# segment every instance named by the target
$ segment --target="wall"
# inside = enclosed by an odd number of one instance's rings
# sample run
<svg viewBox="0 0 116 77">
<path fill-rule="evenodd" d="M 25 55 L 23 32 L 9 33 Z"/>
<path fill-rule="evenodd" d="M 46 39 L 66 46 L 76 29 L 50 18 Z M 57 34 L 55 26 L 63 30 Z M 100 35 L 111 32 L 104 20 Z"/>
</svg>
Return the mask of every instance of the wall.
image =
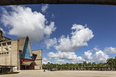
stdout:
<svg viewBox="0 0 116 77">
<path fill-rule="evenodd" d="M 11 50 L 11 46 L 12 45 L 8 45 L 8 42 L 4 42 L 0 43 L 0 65 L 10 65 L 10 56 L 11 52 L 10 54 Z M 9 46 L 9 48 L 7 47 Z M 10 41 L 10 43 L 11 43 L 11 42 Z"/>
<path fill-rule="evenodd" d="M 42 69 L 42 50 L 35 50 L 37 51 L 32 51 L 32 53 L 37 55 L 36 59 L 35 60 L 35 61 L 37 65 L 36 67 L 35 65 L 35 69 Z"/>
<path fill-rule="evenodd" d="M 12 51 L 10 56 L 11 58 L 11 65 L 14 66 L 16 67 L 13 67 L 13 71 L 17 71 L 17 68 L 19 71 L 20 67 L 20 59 L 18 47 L 18 40 L 15 40 L 11 42 L 11 49 Z"/>
<path fill-rule="evenodd" d="M 0 65 L 10 65 L 10 66 L 15 66 L 15 67 L 13 67 L 13 70 L 17 70 L 17 68 L 20 68 L 20 57 L 19 57 L 19 52 L 18 52 L 19 50 L 18 50 L 18 40 L 4 41 L 4 42 L 0 42 Z M 16 67 L 17 67 L 17 68 Z"/>
</svg>

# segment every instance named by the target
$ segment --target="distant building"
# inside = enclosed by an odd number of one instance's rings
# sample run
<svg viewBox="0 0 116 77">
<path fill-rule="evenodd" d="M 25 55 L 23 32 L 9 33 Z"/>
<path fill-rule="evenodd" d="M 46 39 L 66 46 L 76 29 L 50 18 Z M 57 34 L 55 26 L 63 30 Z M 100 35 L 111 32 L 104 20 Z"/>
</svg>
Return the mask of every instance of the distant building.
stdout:
<svg viewBox="0 0 116 77">
<path fill-rule="evenodd" d="M 30 41 L 28 36 L 21 38 L 16 39 L 12 39 L 5 37 L 3 32 L 4 31 L 0 30 L 0 72 L 6 72 L 4 71 L 9 70 L 11 72 L 18 70 L 34 69 L 42 69 L 42 50 L 38 50 L 32 51 Z"/>
</svg>

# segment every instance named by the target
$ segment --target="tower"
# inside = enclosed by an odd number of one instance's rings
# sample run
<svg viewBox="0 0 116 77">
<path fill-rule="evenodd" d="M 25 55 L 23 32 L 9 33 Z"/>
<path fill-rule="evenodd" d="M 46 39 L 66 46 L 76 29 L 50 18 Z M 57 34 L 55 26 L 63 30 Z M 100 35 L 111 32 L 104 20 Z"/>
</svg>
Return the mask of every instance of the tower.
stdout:
<svg viewBox="0 0 116 77">
<path fill-rule="evenodd" d="M 0 29 L 0 42 L 5 40 L 3 31 Z"/>
<path fill-rule="evenodd" d="M 0 28 L 0 42 L 8 40 L 12 40 L 9 38 L 5 37 L 3 32 Z"/>
</svg>

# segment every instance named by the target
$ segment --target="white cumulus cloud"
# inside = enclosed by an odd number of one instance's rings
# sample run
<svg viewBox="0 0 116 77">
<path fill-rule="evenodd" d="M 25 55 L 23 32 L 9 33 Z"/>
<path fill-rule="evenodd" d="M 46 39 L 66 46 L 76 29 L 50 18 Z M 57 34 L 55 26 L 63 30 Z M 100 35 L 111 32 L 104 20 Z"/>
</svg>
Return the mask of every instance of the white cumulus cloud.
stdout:
<svg viewBox="0 0 116 77">
<path fill-rule="evenodd" d="M 108 55 L 107 55 L 102 51 L 101 50 L 97 52 L 94 54 L 95 59 L 94 57 L 94 62 L 98 63 L 102 62 L 101 63 L 107 62 L 105 61 L 109 58 Z"/>
<path fill-rule="evenodd" d="M 83 46 L 88 46 L 88 43 L 87 42 L 91 39 L 92 39 L 94 35 L 93 34 L 92 30 L 91 30 L 88 28 L 81 25 L 74 24 L 71 29 L 74 31 L 71 32 L 71 36 L 67 35 L 67 36 L 66 38 L 63 34 L 59 39 L 54 38 L 52 39 L 48 39 L 44 41 L 46 45 L 47 49 L 48 49 L 52 46 L 54 46 L 57 51 L 58 51 L 57 53 L 51 52 L 50 52 L 46 55 L 48 56 L 50 60 L 55 60 L 55 61 L 59 60 L 64 61 L 62 60 L 67 60 L 71 62 L 72 63 L 81 63 L 86 60 L 91 60 L 92 58 L 92 53 L 89 51 L 85 52 L 84 57 L 78 56 L 77 58 L 77 54 L 76 56 L 75 52 L 70 52 L 72 51 L 76 51 L 74 50 L 78 49 Z"/>
<path fill-rule="evenodd" d="M 12 35 L 14 35 L 22 37 L 29 36 L 30 40 L 36 42 L 41 40 L 46 36 L 50 36 L 50 33 L 51 35 L 54 30 L 55 32 L 56 26 L 55 28 L 54 22 L 52 22 L 48 25 L 44 24 L 47 22 L 48 22 L 44 15 L 42 13 L 35 11 L 33 12 L 31 8 L 27 7 L 19 6 L 11 6 L 10 8 L 13 10 L 9 11 L 8 11 L 3 8 L 3 13 L 1 18 L 1 22 L 3 23 L 5 27 L 9 27 L 10 31 L 9 29 L 9 34 Z"/>
<path fill-rule="evenodd" d="M 57 43 L 57 39 L 55 38 L 51 39 L 48 39 L 44 40 L 45 45 L 46 44 L 48 50 L 51 46 L 53 46 Z"/>
<path fill-rule="evenodd" d="M 48 8 L 48 4 L 45 4 L 47 5 L 43 5 L 41 8 L 41 11 L 43 12 L 47 12 L 46 11 Z"/>
<path fill-rule="evenodd" d="M 64 59 L 56 59 L 55 62 L 57 64 L 65 64 L 66 63 Z"/>
<path fill-rule="evenodd" d="M 46 64 L 51 61 L 46 60 L 48 59 L 44 57 L 42 60 L 42 64 Z"/>
<path fill-rule="evenodd" d="M 92 30 L 88 29 L 90 28 L 85 27 L 82 25 L 80 25 L 74 24 L 72 28 L 71 29 L 75 31 L 72 31 L 71 36 L 71 38 L 68 34 L 66 38 L 63 34 L 58 40 L 58 44 L 56 45 L 55 46 L 56 50 L 65 52 L 68 51 L 76 51 L 74 50 L 78 49 L 83 46 L 88 46 L 88 43 L 87 42 L 91 39 L 92 39 L 94 35 L 93 34 Z"/>
<path fill-rule="evenodd" d="M 99 49 L 96 47 L 91 50 L 93 52 L 97 52 L 101 49 Z"/>
<path fill-rule="evenodd" d="M 59 57 L 63 59 L 72 60 L 77 58 L 77 54 L 76 56 L 75 52 L 63 52 L 59 51 L 58 53 Z"/>
<path fill-rule="evenodd" d="M 64 52 L 58 51 L 57 53 L 51 52 L 50 52 L 47 54 L 50 60 L 55 60 L 57 63 L 57 60 L 60 60 L 64 62 L 64 60 L 68 60 L 72 63 L 79 63 L 84 61 L 84 60 L 81 56 L 77 57 L 78 56 L 74 53 L 76 52 Z"/>
<path fill-rule="evenodd" d="M 82 62 L 86 60 L 82 57 L 80 56 L 75 59 L 70 60 L 71 63 L 84 63 Z"/>
<path fill-rule="evenodd" d="M 48 56 L 50 60 L 54 60 L 59 58 L 59 55 L 58 54 L 53 52 L 50 52 L 46 55 Z"/>
<path fill-rule="evenodd" d="M 84 52 L 84 59 L 89 60 L 93 59 L 92 58 L 92 52 L 88 51 L 86 52 Z"/>
<path fill-rule="evenodd" d="M 103 52 L 105 51 L 100 50 L 96 52 L 93 54 L 94 53 L 90 50 L 87 51 L 83 53 L 85 54 L 82 56 L 77 56 L 75 52 L 63 52 L 59 51 L 55 53 L 54 52 L 50 52 L 47 54 L 48 58 L 52 61 L 55 60 L 55 64 L 56 62 L 59 63 L 60 63 L 61 60 L 61 63 L 66 63 L 66 61 L 64 60 L 66 60 L 71 63 L 83 63 L 83 61 L 92 62 L 101 63 L 99 62 L 103 63 L 106 62 L 109 57 L 106 53 Z M 58 61 L 60 62 L 57 62 Z"/>
<path fill-rule="evenodd" d="M 108 54 L 115 54 L 116 52 L 116 48 L 112 47 L 106 47 L 104 50 L 105 53 Z"/>
</svg>

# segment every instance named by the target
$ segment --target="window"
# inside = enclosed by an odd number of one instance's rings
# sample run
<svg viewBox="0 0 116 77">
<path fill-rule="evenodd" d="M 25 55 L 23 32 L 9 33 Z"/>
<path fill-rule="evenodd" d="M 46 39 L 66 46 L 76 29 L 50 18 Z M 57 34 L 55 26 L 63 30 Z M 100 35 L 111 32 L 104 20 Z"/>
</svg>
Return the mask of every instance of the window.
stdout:
<svg viewBox="0 0 116 77">
<path fill-rule="evenodd" d="M 6 46 L 6 43 L 1 44 L 4 46 Z"/>
<path fill-rule="evenodd" d="M 11 45 L 11 42 L 7 42 L 8 45 Z"/>
<path fill-rule="evenodd" d="M 6 53 L 9 54 L 9 52 Z"/>
<path fill-rule="evenodd" d="M 20 49 L 19 51 L 19 55 L 21 55 L 22 51 Z"/>
</svg>

